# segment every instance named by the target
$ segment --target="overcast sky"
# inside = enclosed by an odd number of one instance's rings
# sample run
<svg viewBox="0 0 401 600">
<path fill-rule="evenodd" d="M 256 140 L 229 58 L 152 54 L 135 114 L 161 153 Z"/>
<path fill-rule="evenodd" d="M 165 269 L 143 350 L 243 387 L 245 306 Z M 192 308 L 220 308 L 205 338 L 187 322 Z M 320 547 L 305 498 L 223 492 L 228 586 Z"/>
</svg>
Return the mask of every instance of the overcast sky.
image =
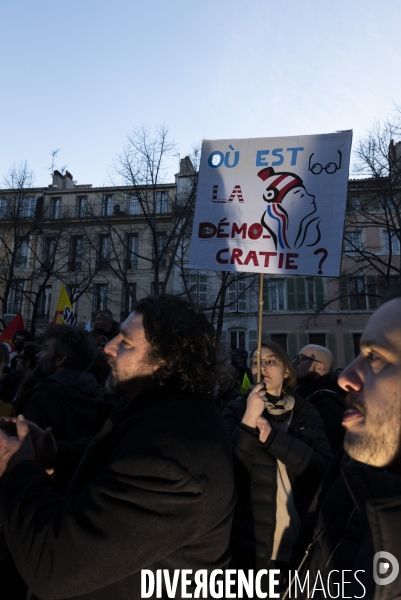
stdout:
<svg viewBox="0 0 401 600">
<path fill-rule="evenodd" d="M 353 128 L 355 141 L 367 133 L 375 121 L 391 114 L 395 103 L 401 104 L 401 3 L 396 0 L 339 0 L 332 2 L 317 0 L 201 0 L 146 0 L 13 0 L 1 2 L 1 68 L 2 72 L 0 170 L 1 180 L 12 164 L 26 160 L 35 173 L 37 186 L 47 186 L 50 182 L 51 151 L 59 149 L 56 167 L 66 166 L 80 184 L 106 185 L 113 159 L 123 149 L 127 135 L 135 127 L 144 125 L 154 129 L 162 123 L 168 126 L 181 158 L 203 139 L 238 138 L 324 133 Z M 179 166 L 177 155 L 170 160 L 169 182 Z"/>
</svg>

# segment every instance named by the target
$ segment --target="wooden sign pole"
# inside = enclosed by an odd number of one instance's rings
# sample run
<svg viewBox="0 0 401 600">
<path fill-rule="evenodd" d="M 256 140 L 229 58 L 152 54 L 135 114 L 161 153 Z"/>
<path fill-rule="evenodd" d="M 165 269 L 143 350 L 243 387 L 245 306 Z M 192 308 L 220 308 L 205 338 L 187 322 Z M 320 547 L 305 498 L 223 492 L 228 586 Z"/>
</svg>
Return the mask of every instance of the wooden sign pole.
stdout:
<svg viewBox="0 0 401 600">
<path fill-rule="evenodd" d="M 264 302 L 263 301 L 263 294 L 264 274 L 262 273 L 260 274 L 259 291 L 259 302 L 258 325 L 258 336 L 257 359 L 257 382 L 260 382 L 261 376 L 261 354 L 262 332 L 262 328 L 263 306 Z"/>
</svg>

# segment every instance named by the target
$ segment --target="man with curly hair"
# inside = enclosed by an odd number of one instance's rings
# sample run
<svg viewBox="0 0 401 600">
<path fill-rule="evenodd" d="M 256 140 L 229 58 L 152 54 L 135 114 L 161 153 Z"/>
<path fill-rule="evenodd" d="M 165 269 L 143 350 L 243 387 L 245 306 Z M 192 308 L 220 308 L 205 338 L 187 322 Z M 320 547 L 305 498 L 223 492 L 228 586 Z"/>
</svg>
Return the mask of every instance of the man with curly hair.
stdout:
<svg viewBox="0 0 401 600">
<path fill-rule="evenodd" d="M 105 346 L 113 368 L 107 385 L 121 396 L 122 402 L 87 448 L 63 497 L 53 491 L 51 480 L 44 468 L 66 469 L 81 459 L 84 444 L 59 444 L 57 452 L 49 431 L 40 430 L 19 417 L 16 423 L 2 422 L 0 432 L 0 484 L 1 488 L 0 517 L 10 549 L 18 568 L 34 594 L 41 598 L 58 598 L 82 600 L 128 600 L 144 597 L 167 597 L 166 586 L 156 584 L 152 592 L 149 573 L 163 573 L 163 582 L 169 577 L 171 586 L 175 569 L 201 570 L 226 569 L 230 559 L 229 540 L 234 500 L 234 488 L 229 442 L 212 396 L 216 375 L 215 333 L 203 313 L 190 303 L 172 296 L 163 295 L 144 298 L 121 327 L 120 334 Z M 176 588 L 175 598 L 187 597 L 194 585 Z M 141 584 L 141 570 L 146 570 L 149 584 L 145 591 Z"/>
</svg>

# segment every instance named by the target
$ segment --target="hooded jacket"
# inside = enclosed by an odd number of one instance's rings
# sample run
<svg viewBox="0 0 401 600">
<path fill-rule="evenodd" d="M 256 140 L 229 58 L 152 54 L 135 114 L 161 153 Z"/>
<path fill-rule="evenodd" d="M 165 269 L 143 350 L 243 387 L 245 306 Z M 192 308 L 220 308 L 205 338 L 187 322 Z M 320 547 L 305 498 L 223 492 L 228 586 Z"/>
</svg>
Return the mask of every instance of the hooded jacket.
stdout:
<svg viewBox="0 0 401 600">
<path fill-rule="evenodd" d="M 25 418 L 38 424 L 41 428 L 52 427 L 53 435 L 57 441 L 70 440 L 75 440 L 80 437 L 90 435 L 92 432 L 96 417 L 98 400 L 102 399 L 96 395 L 97 384 L 95 379 L 89 372 L 72 369 L 68 369 L 45 378 L 39 386 L 33 390 L 26 400 L 23 407 L 16 407 L 18 414 L 23 413 Z"/>
<path fill-rule="evenodd" d="M 323 480 L 321 488 L 307 519 L 315 522 L 313 540 L 308 550 L 307 560 L 300 571 L 301 582 L 309 570 L 310 592 L 319 572 L 325 591 L 316 591 L 313 597 L 318 600 L 328 596 L 328 577 L 330 572 L 331 597 L 341 583 L 341 573 L 346 572 L 347 585 L 343 588 L 345 597 L 362 597 L 366 600 L 395 600 L 401 598 L 401 576 L 396 577 L 394 581 L 376 586 L 373 578 L 374 556 L 379 552 L 388 552 L 401 564 L 400 540 L 401 536 L 401 483 L 398 476 L 369 466 L 352 459 L 343 451 L 339 451 L 332 463 Z M 382 574 L 378 571 L 379 579 L 392 574 Z M 308 598 L 308 594 L 296 597 Z M 304 547 L 308 541 L 305 536 Z M 392 568 L 395 562 L 391 558 Z"/>
<path fill-rule="evenodd" d="M 276 523 L 277 458 L 285 465 L 291 485 L 296 509 L 301 519 L 306 513 L 322 477 L 332 457 L 332 453 L 319 412 L 309 403 L 296 395 L 292 419 L 287 432 L 274 428 L 264 443 L 259 441 L 259 432 L 241 423 L 246 407 L 246 401 L 242 398 L 229 403 L 222 412 L 229 434 L 233 452 L 237 497 L 232 536 L 233 555 L 236 567 L 245 569 L 258 568 L 262 564 L 267 565 L 271 557 Z M 271 419 L 265 411 L 262 415 L 272 423 Z"/>
<path fill-rule="evenodd" d="M 337 377 L 334 373 L 329 373 L 317 378 L 306 384 L 298 386 L 296 390 L 297 394 L 303 398 L 308 399 L 311 404 L 317 408 L 325 426 L 327 437 L 331 445 L 334 453 L 336 452 L 343 442 L 344 434 L 344 430 L 342 426 L 342 420 L 343 414 L 346 408 L 345 399 L 345 392 L 338 386 Z"/>
</svg>

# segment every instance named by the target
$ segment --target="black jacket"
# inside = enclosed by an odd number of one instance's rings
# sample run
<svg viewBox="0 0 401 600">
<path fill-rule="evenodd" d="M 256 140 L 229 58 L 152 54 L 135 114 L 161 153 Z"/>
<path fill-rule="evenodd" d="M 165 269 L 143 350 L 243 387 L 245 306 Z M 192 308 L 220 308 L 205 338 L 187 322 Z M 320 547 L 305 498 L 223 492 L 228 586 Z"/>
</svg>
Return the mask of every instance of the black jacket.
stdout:
<svg viewBox="0 0 401 600">
<path fill-rule="evenodd" d="M 212 400 L 184 394 L 169 394 L 164 387 L 137 397 L 134 401 L 118 408 L 89 446 L 64 496 L 60 496 L 52 490 L 51 479 L 40 466 L 31 461 L 25 461 L 15 466 L 0 482 L 1 499 L 0 517 L 10 549 L 18 568 L 30 587 L 41 600 L 135 600 L 141 597 L 141 569 L 224 569 L 230 561 L 229 540 L 234 503 L 234 485 L 230 447 L 222 420 Z M 65 459 L 65 450 L 58 468 Z M 181 598 L 180 587 L 176 597 Z M 79 451 L 74 458 L 79 461 Z"/>
<path fill-rule="evenodd" d="M 103 330 L 99 330 L 96 326 L 93 330 L 93 335 L 96 336 L 105 336 L 109 342 L 111 340 L 118 335 L 120 331 L 120 327 L 119 323 L 113 320 L 111 330 L 108 332 L 104 332 Z"/>
<path fill-rule="evenodd" d="M 332 571 L 330 578 L 333 586 L 331 593 L 334 593 L 336 583 L 341 580 L 341 572 L 346 570 L 350 582 L 345 588 L 345 595 L 349 597 L 362 597 L 365 588 L 364 600 L 393 600 L 401 598 L 401 576 L 397 577 L 395 581 L 386 585 L 375 585 L 373 578 L 373 558 L 376 553 L 382 551 L 392 553 L 401 565 L 401 482 L 398 476 L 368 466 L 353 460 L 343 451 L 339 451 L 326 474 L 320 491 L 310 513 L 315 512 L 315 523 L 313 539 L 308 558 L 302 570 L 301 582 L 308 570 L 311 583 L 315 581 L 318 570 L 322 578 L 327 596 L 327 575 Z M 323 593 L 316 591 L 314 598 L 318 600 L 325 597 Z M 357 581 L 353 575 L 359 570 Z"/>
<path fill-rule="evenodd" d="M 23 406 L 19 406 L 17 402 L 13 403 L 17 414 L 23 413 L 25 418 L 36 423 L 43 429 L 50 426 L 56 440 L 75 440 L 82 436 L 92 434 L 97 412 L 97 405 L 100 398 L 96 393 L 97 384 L 95 378 L 88 372 L 72 369 L 60 372 L 45 378 L 39 386 L 32 391 L 25 401 Z"/>
<path fill-rule="evenodd" d="M 293 491 L 296 508 L 301 519 L 306 513 L 322 477 L 332 457 L 331 449 L 326 437 L 322 421 L 317 410 L 306 401 L 295 395 L 294 413 L 288 432 L 274 429 L 264 444 L 258 440 L 258 432 L 240 423 L 246 408 L 246 400 L 235 400 L 227 405 L 222 413 L 228 430 L 232 446 L 236 483 L 237 499 L 232 536 L 233 556 L 237 568 L 250 569 L 269 562 L 271 556 L 276 522 L 277 458 L 285 464 Z M 273 426 L 274 422 L 264 413 Z"/>
<path fill-rule="evenodd" d="M 327 437 L 335 453 L 342 444 L 344 436 L 344 430 L 342 426 L 342 420 L 343 414 L 346 409 L 345 400 L 345 391 L 340 388 L 337 382 L 337 376 L 333 373 L 329 373 L 315 379 L 308 384 L 299 386 L 296 391 L 302 398 L 307 399 L 317 408 L 325 426 Z"/>
</svg>

